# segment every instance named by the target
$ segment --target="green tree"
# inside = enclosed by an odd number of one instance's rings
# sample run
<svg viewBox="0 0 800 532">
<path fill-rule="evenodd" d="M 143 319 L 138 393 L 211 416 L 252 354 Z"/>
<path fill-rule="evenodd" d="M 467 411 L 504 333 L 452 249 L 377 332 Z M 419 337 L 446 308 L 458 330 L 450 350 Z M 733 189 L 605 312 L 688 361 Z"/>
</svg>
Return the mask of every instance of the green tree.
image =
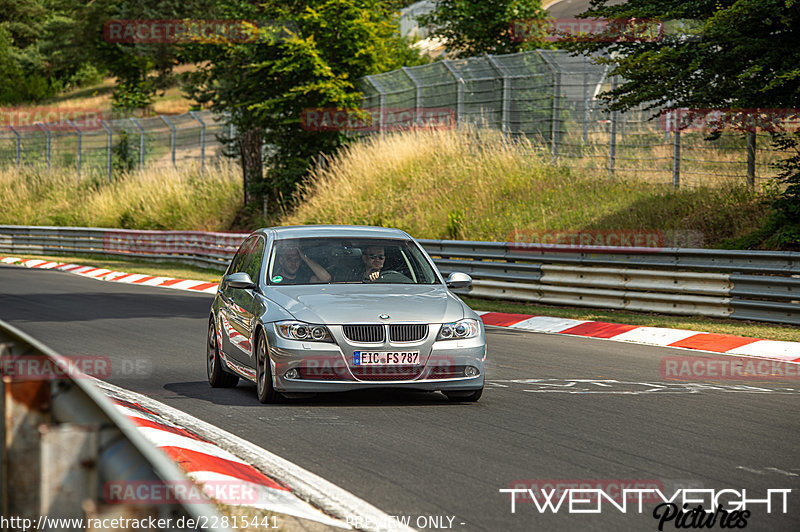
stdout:
<svg viewBox="0 0 800 532">
<path fill-rule="evenodd" d="M 608 0 L 592 0 L 591 8 L 581 15 L 588 17 L 661 19 L 668 30 L 663 38 L 649 42 L 581 42 L 568 45 L 574 51 L 606 54 L 605 62 L 616 65 L 613 72 L 624 80 L 617 89 L 606 96 L 611 109 L 624 110 L 643 104 L 648 108 L 670 107 L 743 109 L 752 108 L 782 108 L 797 109 L 800 105 L 800 18 L 800 3 L 796 0 L 695 0 L 680 2 L 665 0 L 629 0 L 623 4 L 608 6 Z M 782 167 L 782 179 L 788 188 L 776 205 L 784 222 L 797 225 L 800 221 L 800 160 L 791 153 L 797 153 L 800 137 L 795 133 L 773 135 L 776 147 L 789 153 Z M 800 233 L 794 230 L 795 245 L 800 245 Z M 691 33 L 680 32 L 685 27 L 693 28 Z"/>
<path fill-rule="evenodd" d="M 330 153 L 348 139 L 342 132 L 310 131 L 301 128 L 301 116 L 306 108 L 357 108 L 362 98 L 354 83 L 362 76 L 420 62 L 419 57 L 398 34 L 393 3 L 376 0 L 294 0 L 280 5 L 231 2 L 224 7 L 226 18 L 267 21 L 259 27 L 254 27 L 252 42 L 196 45 L 192 51 L 195 57 L 206 61 L 199 70 L 188 75 L 188 86 L 195 100 L 217 111 L 230 113 L 230 120 L 238 133 L 233 143 L 242 163 L 246 203 L 255 203 L 263 197 L 269 210 L 276 213 L 285 204 L 317 155 Z M 262 143 L 269 146 L 268 152 L 262 155 Z M 263 162 L 268 167 L 265 180 Z"/>
<path fill-rule="evenodd" d="M 436 4 L 436 9 L 432 13 L 419 17 L 419 24 L 432 27 L 431 35 L 445 40 L 450 54 L 455 57 L 468 57 L 485 53 L 502 54 L 524 51 L 541 47 L 543 43 L 539 41 L 517 39 L 512 35 L 511 26 L 515 21 L 528 20 L 543 20 L 547 16 L 541 5 L 541 0 L 439 0 Z"/>
</svg>

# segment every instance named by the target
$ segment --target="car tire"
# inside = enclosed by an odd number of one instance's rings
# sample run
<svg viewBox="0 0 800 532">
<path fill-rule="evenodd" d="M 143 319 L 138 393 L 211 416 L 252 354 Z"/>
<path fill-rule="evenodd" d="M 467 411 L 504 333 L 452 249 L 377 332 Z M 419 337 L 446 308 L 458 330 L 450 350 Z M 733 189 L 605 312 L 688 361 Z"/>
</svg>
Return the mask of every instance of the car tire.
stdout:
<svg viewBox="0 0 800 532">
<path fill-rule="evenodd" d="M 456 402 L 477 402 L 482 395 L 483 387 L 477 390 L 469 392 L 459 391 L 447 392 L 443 392 L 447 398 L 451 401 Z"/>
<path fill-rule="evenodd" d="M 235 387 L 238 383 L 239 377 L 225 371 L 222 367 L 222 362 L 219 354 L 219 350 L 213 317 L 209 322 L 207 342 L 207 353 L 206 360 L 208 383 L 214 388 L 226 388 Z"/>
<path fill-rule="evenodd" d="M 277 402 L 279 398 L 279 394 L 274 390 L 272 382 L 271 366 L 268 355 L 266 340 L 263 332 L 258 331 L 256 335 L 256 350 L 255 354 L 256 362 L 256 390 L 259 401 L 264 404 Z"/>
</svg>

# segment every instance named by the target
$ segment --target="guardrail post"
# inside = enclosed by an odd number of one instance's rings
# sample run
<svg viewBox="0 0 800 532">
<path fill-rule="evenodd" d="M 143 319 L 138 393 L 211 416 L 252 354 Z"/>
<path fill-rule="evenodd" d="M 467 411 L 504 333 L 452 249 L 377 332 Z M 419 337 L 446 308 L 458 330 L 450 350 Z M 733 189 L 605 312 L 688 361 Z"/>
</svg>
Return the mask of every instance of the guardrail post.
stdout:
<svg viewBox="0 0 800 532">
<path fill-rule="evenodd" d="M 51 154 L 51 138 L 50 131 L 46 128 L 44 124 L 40 122 L 35 124 L 45 133 L 46 139 L 46 161 L 47 169 L 50 169 L 51 162 L 50 158 Z"/>
<path fill-rule="evenodd" d="M 749 131 L 747 135 L 747 167 L 746 182 L 747 186 L 750 190 L 754 190 L 755 184 L 755 169 L 756 147 L 756 131 Z"/>
<path fill-rule="evenodd" d="M 617 111 L 611 111 L 610 116 L 609 152 L 608 172 L 610 177 L 615 176 L 616 150 L 616 139 L 617 117 Z M 618 80 L 616 76 L 612 76 L 611 85 L 611 89 L 612 91 L 616 89 Z"/>
<path fill-rule="evenodd" d="M 145 155 L 145 130 L 138 121 L 133 117 L 131 117 L 130 120 L 139 131 L 140 135 L 139 142 L 139 167 L 141 173 L 143 171 Z"/>
<path fill-rule="evenodd" d="M 173 167 L 177 166 L 176 165 L 176 128 L 164 115 L 160 115 L 161 120 L 170 128 L 171 132 L 170 142 L 171 150 L 171 156 Z"/>
<path fill-rule="evenodd" d="M 103 120 L 99 120 L 101 125 L 107 133 L 107 178 L 110 183 L 112 179 L 112 148 L 113 132 Z"/>
<path fill-rule="evenodd" d="M 677 190 L 680 186 L 680 153 L 681 149 L 680 138 L 681 140 L 680 130 L 676 128 L 673 137 L 673 158 L 672 162 L 673 178 L 673 187 Z"/>
<path fill-rule="evenodd" d="M 197 115 L 195 111 L 189 111 L 189 114 L 196 120 L 200 123 L 201 128 L 200 137 L 201 159 L 201 174 L 204 170 L 205 152 L 205 143 L 206 125 L 204 121 Z"/>
<path fill-rule="evenodd" d="M 14 134 L 16 138 L 16 165 L 18 171 L 20 167 L 21 157 L 21 137 L 19 133 L 10 125 L 6 127 L 8 127 Z"/>
</svg>

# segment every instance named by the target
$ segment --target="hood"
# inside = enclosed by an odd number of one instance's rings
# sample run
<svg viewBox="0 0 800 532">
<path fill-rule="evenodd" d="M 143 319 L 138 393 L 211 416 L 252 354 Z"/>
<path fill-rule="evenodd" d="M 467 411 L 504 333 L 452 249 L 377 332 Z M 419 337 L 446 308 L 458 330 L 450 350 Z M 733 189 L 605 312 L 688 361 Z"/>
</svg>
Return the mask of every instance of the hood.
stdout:
<svg viewBox="0 0 800 532">
<path fill-rule="evenodd" d="M 305 285 L 299 286 L 271 287 L 265 295 L 282 306 L 298 320 L 311 323 L 331 324 L 377 322 L 391 323 L 395 322 L 416 321 L 435 323 L 455 321 L 465 316 L 465 305 L 441 285 L 353 284 L 334 284 L 332 285 Z M 380 314 L 387 314 L 391 318 L 384 320 L 380 319 Z"/>
</svg>

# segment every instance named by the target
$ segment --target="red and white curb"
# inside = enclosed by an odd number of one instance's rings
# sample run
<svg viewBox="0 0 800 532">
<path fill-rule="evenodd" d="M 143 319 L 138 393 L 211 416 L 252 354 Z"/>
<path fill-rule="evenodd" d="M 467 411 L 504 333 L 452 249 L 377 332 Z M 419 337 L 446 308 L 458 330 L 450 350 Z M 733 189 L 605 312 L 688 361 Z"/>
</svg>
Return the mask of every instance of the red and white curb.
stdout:
<svg viewBox="0 0 800 532">
<path fill-rule="evenodd" d="M 224 492 L 219 487 L 227 488 L 230 496 L 219 501 L 224 503 L 261 509 L 311 520 L 341 528 L 349 528 L 344 522 L 331 518 L 293 494 L 290 487 L 281 482 L 271 479 L 243 460 L 212 442 L 195 434 L 183 427 L 167 421 L 155 411 L 130 398 L 131 392 L 124 393 L 101 381 L 95 382 L 124 415 L 136 425 L 142 435 L 181 467 L 189 478 L 200 485 L 209 484 L 215 488 L 207 490 L 208 494 Z M 235 499 L 243 493 L 247 496 Z"/>
<path fill-rule="evenodd" d="M 52 269 L 71 273 L 100 280 L 106 281 L 152 286 L 215 294 L 219 283 L 179 279 L 141 274 L 135 274 L 89 266 L 36 259 L 25 259 L 13 257 L 0 257 L 0 263 L 39 269 Z"/>
<path fill-rule="evenodd" d="M 731 335 L 708 333 L 678 329 L 627 325 L 603 322 L 530 315 L 477 311 L 485 325 L 527 330 L 537 332 L 568 335 L 674 348 L 711 352 L 720 354 L 744 356 L 800 363 L 800 342 L 777 341 Z"/>
<path fill-rule="evenodd" d="M 360 530 L 378 531 L 393 530 L 411 531 L 380 510 L 328 481 L 272 453 L 215 426 L 150 398 L 96 379 L 95 384 L 115 403 L 116 407 L 134 423 L 145 437 L 164 452 L 184 470 L 189 478 L 201 485 L 211 483 L 235 484 L 248 493 L 257 492 L 257 501 L 249 497 L 237 505 L 257 508 L 319 522 L 329 526 L 350 529 L 347 521 L 361 523 Z M 256 466 L 276 477 L 271 478 L 263 474 Z"/>
</svg>

